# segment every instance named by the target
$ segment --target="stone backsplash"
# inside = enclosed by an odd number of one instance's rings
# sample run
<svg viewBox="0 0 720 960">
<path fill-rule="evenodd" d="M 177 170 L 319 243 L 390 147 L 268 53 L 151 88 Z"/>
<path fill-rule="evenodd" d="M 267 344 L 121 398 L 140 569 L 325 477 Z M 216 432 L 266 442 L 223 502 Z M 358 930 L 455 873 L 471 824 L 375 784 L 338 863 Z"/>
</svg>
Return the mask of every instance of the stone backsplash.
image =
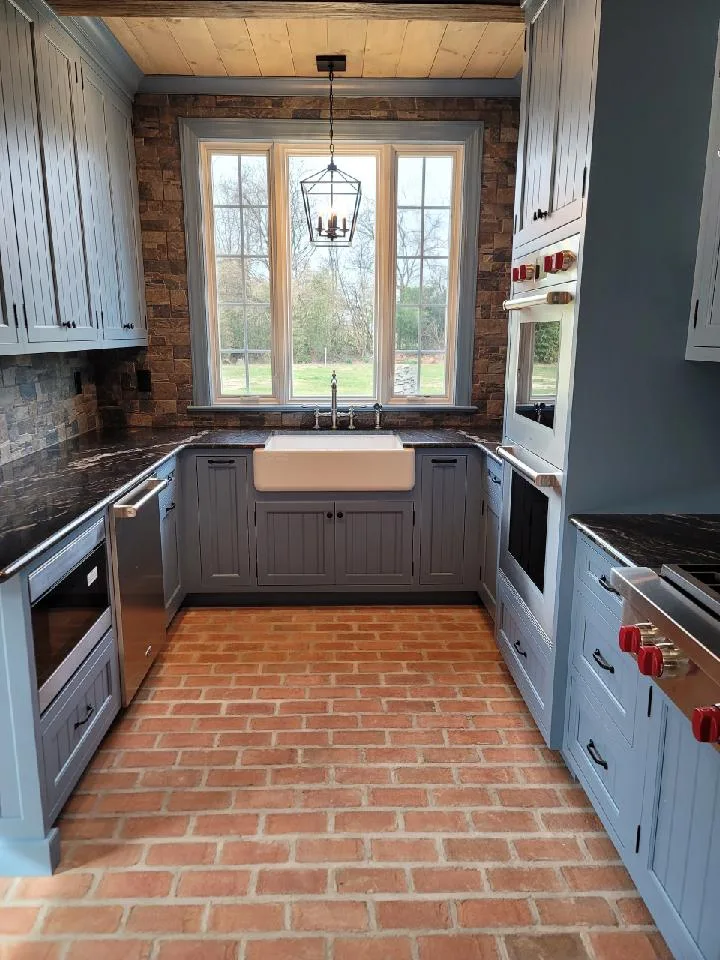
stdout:
<svg viewBox="0 0 720 960">
<path fill-rule="evenodd" d="M 0 357 L 0 466 L 58 442 L 96 428 L 99 423 L 94 369 L 90 353 L 71 353 L 10 357 Z"/>
<path fill-rule="evenodd" d="M 317 119 L 326 116 L 327 104 L 324 98 L 272 98 L 194 95 L 138 95 L 134 114 L 149 331 L 149 349 L 97 354 L 98 398 L 101 418 L 105 425 L 162 426 L 188 425 L 241 426 L 307 426 L 310 422 L 299 414 L 224 413 L 204 418 L 186 412 L 192 400 L 189 322 L 178 121 L 180 117 Z M 485 123 L 472 399 L 479 411 L 472 417 L 408 414 L 387 419 L 387 426 L 469 426 L 501 419 L 503 411 L 506 346 L 506 323 L 501 304 L 509 288 L 515 171 L 519 117 L 518 101 L 510 99 L 483 99 L 355 98 L 335 101 L 337 119 L 374 120 L 481 120 Z M 147 392 L 138 391 L 137 370 L 149 370 L 152 388 Z"/>
</svg>

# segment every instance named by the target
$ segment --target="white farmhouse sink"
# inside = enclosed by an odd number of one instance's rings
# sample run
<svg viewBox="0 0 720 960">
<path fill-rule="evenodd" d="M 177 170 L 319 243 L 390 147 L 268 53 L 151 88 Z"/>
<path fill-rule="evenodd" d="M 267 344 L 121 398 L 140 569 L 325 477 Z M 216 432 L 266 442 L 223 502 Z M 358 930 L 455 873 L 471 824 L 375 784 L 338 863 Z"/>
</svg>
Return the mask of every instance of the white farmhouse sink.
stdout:
<svg viewBox="0 0 720 960">
<path fill-rule="evenodd" d="M 410 491 L 415 485 L 415 452 L 411 449 L 405 449 L 397 435 L 387 433 L 360 434 L 320 432 L 316 434 L 283 434 L 271 436 L 263 448 L 254 449 L 253 458 L 255 488 L 260 491 Z"/>
</svg>

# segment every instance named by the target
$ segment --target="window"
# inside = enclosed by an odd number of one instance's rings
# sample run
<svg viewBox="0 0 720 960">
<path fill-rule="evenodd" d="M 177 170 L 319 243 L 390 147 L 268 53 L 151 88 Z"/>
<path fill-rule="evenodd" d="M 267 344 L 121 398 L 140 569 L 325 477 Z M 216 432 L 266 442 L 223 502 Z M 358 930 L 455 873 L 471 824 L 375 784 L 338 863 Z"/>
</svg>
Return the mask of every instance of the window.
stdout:
<svg viewBox="0 0 720 960">
<path fill-rule="evenodd" d="M 362 198 L 355 236 L 351 247 L 314 247 L 309 241 L 299 181 L 328 164 L 324 125 L 291 122 L 195 121 L 183 123 L 183 162 L 193 343 L 194 401 L 199 406 L 292 406 L 328 403 L 331 372 L 337 372 L 339 398 L 345 403 L 433 406 L 469 403 L 479 210 L 479 126 L 472 124 L 430 124 L 432 136 L 418 140 L 418 125 L 372 124 L 367 136 L 357 136 L 364 123 L 335 141 L 338 166 L 361 182 Z M 406 135 L 377 137 L 378 130 Z"/>
</svg>

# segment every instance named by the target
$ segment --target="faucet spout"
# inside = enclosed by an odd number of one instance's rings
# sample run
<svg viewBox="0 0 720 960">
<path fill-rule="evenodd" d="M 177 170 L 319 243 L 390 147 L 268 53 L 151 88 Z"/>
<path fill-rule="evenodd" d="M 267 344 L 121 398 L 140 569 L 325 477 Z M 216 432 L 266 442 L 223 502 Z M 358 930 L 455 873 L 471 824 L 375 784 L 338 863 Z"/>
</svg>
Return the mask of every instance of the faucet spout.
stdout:
<svg viewBox="0 0 720 960">
<path fill-rule="evenodd" d="M 336 431 L 337 427 L 337 415 L 338 411 L 337 404 L 337 376 L 335 370 L 333 370 L 331 378 L 331 428 Z"/>
</svg>

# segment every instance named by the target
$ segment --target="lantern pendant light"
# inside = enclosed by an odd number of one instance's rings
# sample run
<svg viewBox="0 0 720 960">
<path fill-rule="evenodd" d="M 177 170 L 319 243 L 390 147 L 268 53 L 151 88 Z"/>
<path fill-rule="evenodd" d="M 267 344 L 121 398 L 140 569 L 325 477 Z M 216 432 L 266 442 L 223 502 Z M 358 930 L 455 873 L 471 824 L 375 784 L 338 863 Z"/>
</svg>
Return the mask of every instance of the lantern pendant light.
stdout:
<svg viewBox="0 0 720 960">
<path fill-rule="evenodd" d="M 334 101 L 333 84 L 335 72 L 346 70 L 346 57 L 342 55 L 317 55 L 316 62 L 318 71 L 329 75 L 329 145 L 330 157 L 328 166 L 300 182 L 310 241 L 314 246 L 339 247 L 351 245 L 356 228 L 362 192 L 360 181 L 344 172 L 336 165 L 334 153 Z"/>
</svg>

